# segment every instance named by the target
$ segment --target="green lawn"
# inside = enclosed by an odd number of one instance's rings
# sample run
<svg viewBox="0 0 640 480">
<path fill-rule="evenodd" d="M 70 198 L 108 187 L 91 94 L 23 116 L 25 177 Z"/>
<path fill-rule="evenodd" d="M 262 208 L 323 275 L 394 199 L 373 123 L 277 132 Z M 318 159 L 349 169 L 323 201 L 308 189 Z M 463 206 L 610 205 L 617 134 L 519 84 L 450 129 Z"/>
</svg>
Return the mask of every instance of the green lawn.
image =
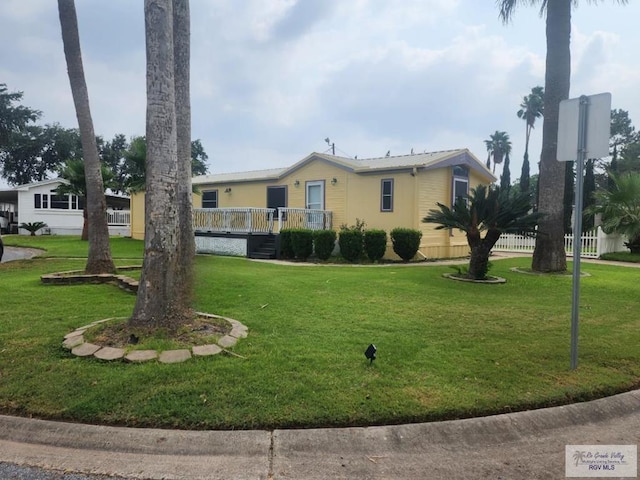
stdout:
<svg viewBox="0 0 640 480">
<path fill-rule="evenodd" d="M 130 364 L 75 358 L 60 346 L 64 334 L 93 320 L 129 315 L 136 298 L 111 285 L 42 286 L 40 274 L 84 268 L 84 260 L 71 258 L 86 252 L 86 243 L 63 237 L 29 239 L 7 236 L 4 243 L 46 247 L 51 258 L 0 264 L 0 289 L 3 293 L 0 327 L 0 413 L 89 422 L 141 426 L 225 429 L 365 425 L 457 418 L 586 400 L 640 386 L 640 299 L 636 269 L 582 263 L 591 276 L 582 279 L 579 369 L 569 371 L 571 277 L 526 275 L 509 271 L 512 266 L 529 267 L 528 258 L 496 260 L 490 273 L 508 278 L 505 285 L 482 285 L 445 280 L 441 274 L 453 271 L 447 266 L 423 264 L 409 267 L 293 266 L 253 262 L 239 258 L 201 256 L 196 259 L 196 309 L 237 319 L 249 327 L 249 338 L 240 341 L 232 351 L 244 357 L 195 358 L 183 364 Z M 127 239 L 112 240 L 117 266 L 140 262 L 142 243 Z M 371 366 L 362 353 L 371 342 L 378 346 L 378 358 Z"/>
<path fill-rule="evenodd" d="M 610 253 L 604 254 L 600 257 L 605 260 L 618 261 L 636 263 L 640 263 L 640 254 L 633 254 L 629 252 L 614 252 Z"/>
<path fill-rule="evenodd" d="M 3 235 L 3 241 L 5 246 L 15 246 L 22 247 L 47 249 L 42 255 L 44 257 L 67 258 L 87 258 L 88 252 L 88 242 L 80 240 L 80 236 L 57 236 L 59 235 L 45 236 Z M 116 237 L 111 239 L 111 248 L 114 259 L 118 258 L 122 259 L 131 258 L 141 259 L 144 251 L 144 246 L 142 241 L 133 240 L 130 238 Z"/>
</svg>

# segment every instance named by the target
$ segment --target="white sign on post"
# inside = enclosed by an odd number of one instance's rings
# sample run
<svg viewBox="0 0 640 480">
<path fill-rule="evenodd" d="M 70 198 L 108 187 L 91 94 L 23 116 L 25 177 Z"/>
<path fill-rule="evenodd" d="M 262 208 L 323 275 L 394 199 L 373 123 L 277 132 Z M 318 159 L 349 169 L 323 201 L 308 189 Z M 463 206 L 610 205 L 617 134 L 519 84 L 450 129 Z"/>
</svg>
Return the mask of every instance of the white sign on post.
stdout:
<svg viewBox="0 0 640 480">
<path fill-rule="evenodd" d="M 586 136 L 587 140 L 585 159 L 609 157 L 610 120 L 611 116 L 611 93 L 602 93 L 586 97 L 589 101 Z M 580 97 L 561 101 L 559 108 L 559 115 L 557 157 L 557 161 L 573 161 L 577 160 Z"/>
<path fill-rule="evenodd" d="M 582 208 L 584 185 L 584 172 L 585 162 L 591 158 L 601 158 L 609 155 L 609 146 L 611 107 L 611 93 L 605 93 L 597 95 L 585 96 L 560 102 L 558 131 L 557 154 L 557 161 L 576 161 L 576 174 L 573 235 L 573 282 L 571 332 L 571 369 L 576 370 L 578 363 L 579 288 L 580 280 L 580 264 L 582 224 Z"/>
</svg>

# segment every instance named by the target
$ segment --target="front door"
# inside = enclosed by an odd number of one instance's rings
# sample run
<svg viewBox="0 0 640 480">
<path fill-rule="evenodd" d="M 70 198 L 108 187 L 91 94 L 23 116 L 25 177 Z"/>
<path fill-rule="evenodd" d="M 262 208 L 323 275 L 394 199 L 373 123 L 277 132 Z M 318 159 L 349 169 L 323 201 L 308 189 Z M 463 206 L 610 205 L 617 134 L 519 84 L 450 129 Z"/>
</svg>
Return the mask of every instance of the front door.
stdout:
<svg viewBox="0 0 640 480">
<path fill-rule="evenodd" d="M 324 181 L 311 181 L 306 183 L 306 209 L 313 210 L 324 210 Z M 307 223 L 306 227 L 315 230 L 324 229 L 324 216 L 322 212 L 307 212 Z"/>
<path fill-rule="evenodd" d="M 286 186 L 267 186 L 267 208 L 277 209 L 276 210 L 274 218 L 278 219 L 279 212 L 278 208 L 287 208 L 287 191 Z M 284 217 L 283 220 L 287 220 Z"/>
</svg>

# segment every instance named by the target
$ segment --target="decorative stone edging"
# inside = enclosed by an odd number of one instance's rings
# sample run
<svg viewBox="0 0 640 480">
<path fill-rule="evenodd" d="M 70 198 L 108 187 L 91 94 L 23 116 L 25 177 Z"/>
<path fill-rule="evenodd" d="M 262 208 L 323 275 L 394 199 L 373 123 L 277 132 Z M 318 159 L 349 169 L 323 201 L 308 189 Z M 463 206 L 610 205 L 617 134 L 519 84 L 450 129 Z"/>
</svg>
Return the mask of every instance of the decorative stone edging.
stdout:
<svg viewBox="0 0 640 480">
<path fill-rule="evenodd" d="M 494 276 L 490 276 L 485 279 L 474 279 L 458 276 L 457 274 L 445 273 L 443 277 L 458 281 L 475 283 L 490 284 L 502 284 L 506 283 L 506 279 L 501 277 Z"/>
<path fill-rule="evenodd" d="M 563 277 L 573 277 L 573 272 L 559 273 L 554 272 L 550 273 L 542 272 L 538 272 L 517 267 L 513 267 L 509 269 L 514 272 L 529 275 L 539 275 L 537 276 L 543 275 Z M 580 274 L 581 277 L 590 277 L 591 274 L 587 272 L 581 271 Z"/>
<path fill-rule="evenodd" d="M 104 361 L 123 360 L 133 363 L 141 363 L 156 359 L 161 363 L 178 363 L 186 361 L 194 356 L 201 357 L 217 355 L 227 348 L 236 344 L 238 340 L 248 336 L 248 328 L 237 320 L 201 312 L 196 312 L 199 317 L 222 319 L 230 323 L 232 328 L 228 334 L 220 338 L 216 344 L 194 346 L 189 349 L 181 349 L 158 352 L 154 350 L 133 350 L 127 353 L 124 348 L 104 347 L 86 342 L 83 335 L 86 331 L 103 323 L 114 320 L 114 318 L 103 319 L 78 328 L 65 336 L 62 344 L 63 348 L 70 350 L 73 355 L 80 357 L 94 357 Z"/>
<path fill-rule="evenodd" d="M 114 283 L 124 290 L 133 293 L 137 293 L 139 282 L 125 275 L 109 274 L 86 274 L 81 270 L 75 270 L 73 271 L 59 272 L 41 275 L 41 282 L 45 284 L 64 285 L 93 283 L 97 284 Z M 142 266 L 123 266 L 116 269 L 120 271 L 125 271 L 140 270 Z"/>
<path fill-rule="evenodd" d="M 128 354 L 124 348 L 105 347 L 85 342 L 84 333 L 91 328 L 114 319 L 110 318 L 99 320 L 78 328 L 65 336 L 62 346 L 76 356 L 81 357 L 93 357 L 106 361 L 123 360 L 134 363 L 141 363 L 157 359 L 161 363 L 178 363 L 188 360 L 193 356 L 202 357 L 216 355 L 235 345 L 239 339 L 248 337 L 248 327 L 236 320 L 212 314 L 196 312 L 199 317 L 222 319 L 230 323 L 232 328 L 230 332 L 219 339 L 216 344 L 194 346 L 189 349 L 181 349 L 158 352 L 154 350 L 132 350 Z M 85 274 L 80 270 L 43 274 L 40 281 L 45 284 L 68 285 L 74 284 L 91 283 L 101 284 L 106 283 L 114 283 L 127 292 L 137 293 L 139 282 L 125 275 L 107 274 Z M 119 271 L 140 270 L 140 266 L 117 267 Z"/>
</svg>

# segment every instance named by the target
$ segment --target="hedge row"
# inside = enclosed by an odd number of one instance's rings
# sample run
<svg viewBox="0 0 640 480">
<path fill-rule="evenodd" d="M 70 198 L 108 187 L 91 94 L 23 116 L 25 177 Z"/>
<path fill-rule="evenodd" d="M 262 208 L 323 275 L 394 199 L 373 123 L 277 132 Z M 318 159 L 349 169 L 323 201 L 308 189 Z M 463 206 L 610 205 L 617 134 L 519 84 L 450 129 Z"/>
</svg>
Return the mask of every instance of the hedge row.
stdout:
<svg viewBox="0 0 640 480">
<path fill-rule="evenodd" d="M 334 230 L 283 229 L 280 234 L 280 246 L 282 258 L 296 259 L 304 261 L 310 257 L 314 251 L 319 260 L 328 260 L 335 247 L 337 236 L 341 256 L 349 262 L 356 262 L 361 260 L 365 257 L 374 262 L 380 261 L 386 252 L 387 242 L 387 235 L 385 231 L 377 229 L 364 230 L 364 222 L 358 221 L 357 225 L 349 227 L 342 226 L 338 237 Z M 422 233 L 417 230 L 405 228 L 394 228 L 390 234 L 394 252 L 405 261 L 411 260 L 416 254 L 418 250 Z"/>
</svg>

